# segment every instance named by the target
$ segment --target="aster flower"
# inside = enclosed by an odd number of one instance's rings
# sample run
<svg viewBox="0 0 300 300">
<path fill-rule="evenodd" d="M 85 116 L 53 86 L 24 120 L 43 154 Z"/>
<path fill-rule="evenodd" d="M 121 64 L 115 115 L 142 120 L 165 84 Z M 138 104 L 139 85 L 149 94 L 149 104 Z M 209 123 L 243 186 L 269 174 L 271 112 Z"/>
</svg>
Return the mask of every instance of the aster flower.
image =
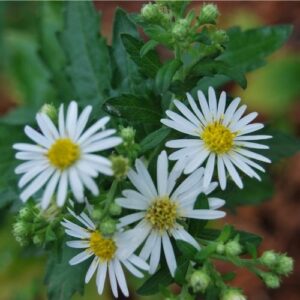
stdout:
<svg viewBox="0 0 300 300">
<path fill-rule="evenodd" d="M 165 125 L 192 137 L 184 139 L 172 140 L 166 143 L 166 147 L 181 149 L 176 151 L 169 156 L 169 160 L 185 160 L 186 164 L 184 173 L 189 174 L 204 164 L 207 159 L 204 175 L 204 186 L 208 186 L 212 179 L 215 167 L 217 168 L 220 185 L 223 191 L 226 187 L 227 180 L 226 175 L 226 170 L 239 188 L 243 187 L 242 181 L 236 169 L 239 169 L 250 177 L 254 177 L 260 180 L 260 176 L 253 170 L 256 169 L 264 172 L 263 168 L 253 160 L 269 163 L 272 162 L 268 158 L 248 149 L 267 149 L 270 147 L 253 141 L 271 138 L 269 135 L 252 135 L 251 133 L 263 128 L 263 124 L 257 123 L 251 123 L 256 117 L 258 113 L 254 112 L 242 117 L 246 109 L 246 105 L 238 106 L 240 102 L 240 98 L 235 98 L 225 110 L 226 102 L 226 93 L 222 91 L 218 104 L 214 89 L 210 87 L 207 101 L 202 91 L 198 91 L 198 97 L 200 109 L 190 94 L 187 94 L 187 99 L 192 110 L 178 100 L 174 100 L 174 104 L 183 116 L 170 110 L 166 111 L 166 115 L 171 119 L 162 119 L 161 122 Z"/>
<path fill-rule="evenodd" d="M 66 120 L 64 114 L 64 105 L 59 106 L 58 130 L 49 117 L 43 113 L 38 113 L 36 117 L 40 132 L 28 126 L 25 127 L 25 134 L 37 144 L 20 143 L 14 144 L 13 148 L 19 150 L 15 158 L 26 161 L 20 165 L 14 170 L 18 174 L 23 174 L 19 181 L 19 187 L 22 188 L 26 187 L 20 195 L 21 200 L 25 202 L 35 193 L 46 185 L 41 202 L 42 208 L 46 208 L 49 204 L 54 193 L 57 192 L 57 205 L 61 207 L 64 203 L 67 195 L 69 184 L 75 198 L 79 202 L 84 202 L 84 186 L 88 189 L 95 195 L 99 195 L 99 190 L 93 178 L 97 177 L 99 173 L 112 176 L 111 161 L 104 157 L 93 153 L 114 147 L 122 142 L 122 139 L 118 137 L 110 137 L 117 131 L 113 129 L 104 130 L 104 126 L 109 122 L 109 117 L 104 117 L 99 120 L 89 128 L 85 130 L 90 114 L 92 110 L 92 106 L 87 106 L 78 117 L 78 104 L 73 100 L 69 105 L 67 111 Z"/>
<path fill-rule="evenodd" d="M 139 256 L 146 260 L 150 257 L 150 267 L 149 272 L 154 273 L 158 266 L 161 254 L 161 248 L 162 246 L 170 272 L 174 276 L 177 265 L 171 242 L 170 237 L 186 241 L 198 249 L 201 249 L 196 240 L 186 231 L 179 221 L 189 218 L 210 220 L 224 217 L 225 213 L 221 211 L 215 210 L 224 204 L 224 200 L 216 198 L 209 198 L 209 209 L 193 209 L 197 196 L 202 192 L 209 193 L 218 185 L 212 182 L 207 189 L 203 190 L 202 183 L 203 167 L 190 175 L 180 184 L 175 188 L 177 180 L 182 174 L 182 166 L 177 163 L 169 174 L 168 169 L 168 159 L 165 150 L 159 156 L 157 162 L 157 189 L 155 186 L 148 171 L 141 160 L 136 160 L 135 166 L 137 171 L 129 170 L 128 177 L 137 190 L 123 190 L 123 198 L 117 198 L 116 203 L 125 208 L 140 211 L 120 218 L 120 227 L 139 222 L 134 228 L 139 244 L 146 240 Z"/>
<path fill-rule="evenodd" d="M 72 248 L 79 248 L 84 250 L 70 260 L 70 265 L 76 265 L 90 258 L 93 258 L 85 277 L 85 283 L 88 283 L 96 271 L 96 283 L 99 295 L 103 293 L 106 277 L 108 272 L 111 288 L 114 296 L 118 298 L 118 285 L 123 293 L 127 298 L 129 295 L 128 289 L 122 265 L 131 273 L 135 276 L 140 278 L 144 275 L 139 269 L 148 271 L 149 265 L 141 258 L 134 254 L 136 248 L 135 244 L 134 237 L 131 231 L 123 232 L 118 232 L 110 237 L 104 236 L 96 227 L 92 220 L 84 212 L 77 216 L 70 208 L 69 211 L 84 227 L 78 225 L 66 219 L 61 223 L 65 228 L 65 233 L 72 237 L 80 239 L 78 240 L 67 241 L 67 245 Z"/>
</svg>

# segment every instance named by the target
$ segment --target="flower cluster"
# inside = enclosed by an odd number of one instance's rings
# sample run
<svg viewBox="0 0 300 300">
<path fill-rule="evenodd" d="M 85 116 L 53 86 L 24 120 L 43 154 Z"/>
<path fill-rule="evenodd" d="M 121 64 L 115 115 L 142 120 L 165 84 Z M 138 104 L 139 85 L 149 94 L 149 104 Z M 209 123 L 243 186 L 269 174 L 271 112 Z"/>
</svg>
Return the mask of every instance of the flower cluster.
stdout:
<svg viewBox="0 0 300 300">
<path fill-rule="evenodd" d="M 198 91 L 198 104 L 189 93 L 186 99 L 190 107 L 178 100 L 174 100 L 174 104 L 181 114 L 171 110 L 165 111 L 168 118 L 160 120 L 163 124 L 181 133 L 183 138 L 165 142 L 167 147 L 179 149 L 168 155 L 165 149 L 158 155 L 156 167 L 156 176 L 150 175 L 145 158 L 136 159 L 132 168 L 128 170 L 129 160 L 117 152 L 126 153 L 125 148 L 133 144 L 134 129 L 122 129 L 126 144 L 122 146 L 122 138 L 111 136 L 116 133 L 116 129 L 104 129 L 110 118 L 103 117 L 86 129 L 92 106 L 87 106 L 79 116 L 77 103 L 73 101 L 69 104 L 65 117 L 63 104 L 59 109 L 58 118 L 58 129 L 53 119 L 43 112 L 39 112 L 36 118 L 39 130 L 25 126 L 25 133 L 35 144 L 17 143 L 13 147 L 18 150 L 15 158 L 26 161 L 16 168 L 16 174 L 23 174 L 19 182 L 19 187 L 24 188 L 20 197 L 24 202 L 43 189 L 40 199 L 40 205 L 43 210 L 56 203 L 58 207 L 63 207 L 68 196 L 80 203 L 86 204 L 89 213 L 82 212 L 78 215 L 69 207 L 64 219 L 61 223 L 67 235 L 76 239 L 67 242 L 68 247 L 85 249 L 69 261 L 71 265 L 76 265 L 92 257 L 85 279 L 86 284 L 96 272 L 97 291 L 102 294 L 107 273 L 114 296 L 118 297 L 118 285 L 124 295 L 129 296 L 123 266 L 136 277 L 143 277 L 142 270 L 154 274 L 164 257 L 170 273 L 173 277 L 177 268 L 177 261 L 172 242 L 178 240 L 184 241 L 201 252 L 201 244 L 189 231 L 187 225 L 190 220 L 212 220 L 224 217 L 225 213 L 219 209 L 226 202 L 222 199 L 208 196 L 219 186 L 225 190 L 227 180 L 226 171 L 239 187 L 243 187 L 242 179 L 236 170 L 238 168 L 250 177 L 260 178 L 255 169 L 263 171 L 262 167 L 252 160 L 271 162 L 267 158 L 248 149 L 264 149 L 268 147 L 252 141 L 270 138 L 270 136 L 251 134 L 264 126 L 259 123 L 250 123 L 258 114 L 253 113 L 243 116 L 246 109 L 245 105 L 238 107 L 240 99 L 236 98 L 227 106 L 225 92 L 221 93 L 219 101 L 213 88 L 208 89 L 208 102 L 202 91 Z M 205 290 L 211 279 L 202 271 L 198 271 L 190 278 L 195 292 Z M 109 176 L 115 175 L 110 191 L 104 194 L 102 202 L 97 179 L 99 173 Z M 220 251 L 232 256 L 241 254 L 241 250 L 237 241 L 231 240 Z M 200 195 L 206 195 L 208 204 L 207 208 L 198 208 L 195 204 Z M 117 190 L 118 182 L 126 181 L 126 175 L 131 188 Z M 91 205 L 84 188 L 90 191 L 94 198 Z M 113 148 L 117 153 L 112 156 L 108 152 L 98 153 Z M 216 165 L 218 182 L 213 181 Z M 15 225 L 15 231 L 19 233 L 19 226 Z"/>
</svg>

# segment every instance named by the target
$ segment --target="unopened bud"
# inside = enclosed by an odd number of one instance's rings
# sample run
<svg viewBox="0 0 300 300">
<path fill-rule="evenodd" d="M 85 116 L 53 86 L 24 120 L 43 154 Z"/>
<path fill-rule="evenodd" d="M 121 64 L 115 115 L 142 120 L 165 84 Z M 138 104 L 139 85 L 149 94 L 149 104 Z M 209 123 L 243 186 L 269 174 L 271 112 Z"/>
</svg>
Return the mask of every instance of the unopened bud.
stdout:
<svg viewBox="0 0 300 300">
<path fill-rule="evenodd" d="M 114 202 L 115 203 L 111 203 L 109 207 L 109 211 L 110 215 L 115 216 L 119 216 L 121 214 L 122 210 L 121 206 L 120 206 Z"/>
<path fill-rule="evenodd" d="M 225 250 L 225 247 L 223 243 L 218 243 L 216 247 L 216 252 L 219 254 L 223 254 Z"/>
<path fill-rule="evenodd" d="M 266 272 L 262 274 L 262 278 L 265 284 L 268 288 L 270 288 L 274 289 L 280 287 L 280 278 L 276 275 L 275 274 Z"/>
<path fill-rule="evenodd" d="M 223 293 L 221 297 L 221 300 L 245 300 L 247 299 L 243 293 L 238 289 L 231 288 L 227 288 Z"/>
<path fill-rule="evenodd" d="M 57 119 L 57 110 L 54 105 L 50 104 L 46 104 L 48 103 L 45 104 L 41 107 L 40 112 L 46 114 L 52 121 L 56 121 Z"/>
<path fill-rule="evenodd" d="M 129 159 L 121 155 L 117 155 L 119 156 L 111 156 L 110 158 L 112 163 L 112 167 L 113 173 L 117 180 L 118 179 L 122 179 L 126 178 L 127 174 L 129 170 Z"/>
<path fill-rule="evenodd" d="M 274 251 L 265 251 L 260 258 L 260 262 L 264 265 L 270 268 L 273 268 L 277 262 L 278 256 Z"/>
<path fill-rule="evenodd" d="M 175 39 L 181 40 L 181 41 L 186 39 L 188 37 L 190 30 L 190 25 L 188 21 L 189 20 L 184 19 L 180 19 L 174 26 L 172 32 L 173 35 Z"/>
<path fill-rule="evenodd" d="M 225 244 L 225 252 L 226 254 L 231 256 L 235 256 L 239 255 L 242 251 L 242 249 L 240 243 L 236 240 L 231 240 Z"/>
<path fill-rule="evenodd" d="M 92 218 L 95 220 L 100 220 L 103 216 L 103 210 L 102 210 L 99 208 L 95 208 L 92 212 Z"/>
<path fill-rule="evenodd" d="M 113 234 L 116 230 L 116 222 L 112 219 L 105 219 L 100 225 L 100 229 L 101 233 L 103 233 L 105 235 L 109 235 Z"/>
<path fill-rule="evenodd" d="M 276 268 L 276 272 L 279 274 L 283 275 L 287 275 L 293 271 L 294 266 L 294 262 L 293 258 L 290 257 L 285 255 L 280 255 L 278 259 L 277 265 Z"/>
<path fill-rule="evenodd" d="M 204 4 L 201 9 L 201 10 L 199 18 L 200 25 L 207 24 L 215 24 L 219 15 L 219 12 L 217 6 L 214 4 Z"/>
<path fill-rule="evenodd" d="M 36 246 L 41 246 L 43 244 L 44 240 L 43 236 L 41 234 L 37 234 L 33 236 L 33 244 L 38 245 Z"/>
<path fill-rule="evenodd" d="M 192 273 L 192 274 L 189 282 L 191 287 L 193 288 L 194 293 L 203 292 L 207 289 L 211 281 L 210 277 L 208 275 L 205 271 L 201 270 L 198 270 Z"/>
</svg>

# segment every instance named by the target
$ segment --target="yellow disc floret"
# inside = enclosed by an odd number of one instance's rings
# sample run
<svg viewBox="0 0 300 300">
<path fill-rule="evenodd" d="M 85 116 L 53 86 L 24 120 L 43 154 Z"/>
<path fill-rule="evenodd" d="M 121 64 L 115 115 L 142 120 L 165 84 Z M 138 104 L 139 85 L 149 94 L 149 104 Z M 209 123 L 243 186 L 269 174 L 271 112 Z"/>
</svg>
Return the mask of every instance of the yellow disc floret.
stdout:
<svg viewBox="0 0 300 300">
<path fill-rule="evenodd" d="M 80 149 L 78 145 L 74 143 L 71 139 L 67 138 L 60 138 L 55 141 L 55 142 L 50 148 L 47 154 L 48 158 L 52 165 L 58 168 L 63 170 L 63 169 L 67 168 L 73 164 L 79 159 L 80 155 Z"/>
<path fill-rule="evenodd" d="M 173 228 L 176 222 L 177 212 L 177 205 L 175 202 L 171 201 L 169 197 L 165 196 L 166 197 L 158 197 L 154 200 L 152 204 L 148 209 L 145 217 L 152 226 L 153 227 L 158 230 L 163 231 Z"/>
<path fill-rule="evenodd" d="M 95 231 L 91 233 L 91 234 L 89 243 L 91 251 L 102 260 L 105 261 L 111 260 L 114 256 L 117 248 L 115 243 L 113 239 L 103 237 L 100 232 L 96 231 Z"/>
<path fill-rule="evenodd" d="M 211 151 L 216 153 L 217 154 L 221 154 L 229 152 L 232 148 L 233 146 L 234 138 L 236 135 L 236 133 L 231 132 L 228 128 L 218 122 L 213 122 L 215 123 L 208 124 L 204 129 L 200 136 L 200 137 L 204 142 L 205 146 Z"/>
</svg>

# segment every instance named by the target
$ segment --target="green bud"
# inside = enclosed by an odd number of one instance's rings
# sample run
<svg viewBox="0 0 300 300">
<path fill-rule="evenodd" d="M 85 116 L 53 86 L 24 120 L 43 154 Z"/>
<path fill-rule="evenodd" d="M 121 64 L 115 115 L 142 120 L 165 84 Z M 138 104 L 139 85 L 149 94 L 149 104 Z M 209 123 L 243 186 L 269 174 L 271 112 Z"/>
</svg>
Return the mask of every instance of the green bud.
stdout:
<svg viewBox="0 0 300 300">
<path fill-rule="evenodd" d="M 95 220 L 100 220 L 103 216 L 103 210 L 102 210 L 99 208 L 95 208 L 92 212 L 92 218 Z"/>
<path fill-rule="evenodd" d="M 57 110 L 54 105 L 50 104 L 45 104 L 41 107 L 40 112 L 46 114 L 52 121 L 56 121 L 57 119 Z"/>
<path fill-rule="evenodd" d="M 29 229 L 26 223 L 21 221 L 17 221 L 13 226 L 13 233 L 15 237 L 24 237 L 28 235 L 29 233 Z"/>
<path fill-rule="evenodd" d="M 174 26 L 172 31 L 173 37 L 177 40 L 184 41 L 189 36 L 190 28 L 190 23 L 185 19 L 179 19 Z"/>
<path fill-rule="evenodd" d="M 101 221 L 100 227 L 100 231 L 105 235 L 109 235 L 113 234 L 116 230 L 116 221 L 112 219 L 107 219 L 109 218 L 105 219 L 102 223 Z"/>
<path fill-rule="evenodd" d="M 227 288 L 223 293 L 221 297 L 221 300 L 245 300 L 247 299 L 245 295 L 238 289 L 231 288 Z"/>
<path fill-rule="evenodd" d="M 274 251 L 265 251 L 259 259 L 262 264 L 270 268 L 273 268 L 277 262 L 278 256 Z"/>
<path fill-rule="evenodd" d="M 121 155 L 117 155 L 119 156 L 112 156 L 110 157 L 112 164 L 112 169 L 115 177 L 120 180 L 126 178 L 127 174 L 129 170 L 129 159 Z"/>
<path fill-rule="evenodd" d="M 294 262 L 293 258 L 290 257 L 286 255 L 280 255 L 278 259 L 278 260 L 276 268 L 276 272 L 281 275 L 287 275 L 293 271 L 294 266 Z"/>
<path fill-rule="evenodd" d="M 202 292 L 203 294 L 208 287 L 211 281 L 211 280 L 207 273 L 203 270 L 198 270 L 194 272 L 193 272 L 190 278 L 189 283 L 190 285 L 193 289 L 194 293 Z"/>
<path fill-rule="evenodd" d="M 227 33 L 225 32 L 227 31 L 221 30 L 218 30 L 214 31 L 211 37 L 214 44 L 218 44 L 223 45 L 229 41 L 229 38 Z"/>
<path fill-rule="evenodd" d="M 132 127 L 124 127 L 126 128 L 121 128 L 120 133 L 120 135 L 123 140 L 123 144 L 126 146 L 131 145 L 135 143 L 135 138 L 136 130 Z"/>
<path fill-rule="evenodd" d="M 261 275 L 264 282 L 267 287 L 270 288 L 274 289 L 280 287 L 280 278 L 276 275 L 272 273 L 271 273 L 266 272 Z"/>
<path fill-rule="evenodd" d="M 216 249 L 216 253 L 221 254 L 223 254 L 225 250 L 225 247 L 223 243 L 218 243 Z"/>
<path fill-rule="evenodd" d="M 155 4 L 149 3 L 142 7 L 141 14 L 142 18 L 146 21 L 150 23 L 159 24 L 163 25 L 164 23 L 165 25 L 169 18 L 168 16 L 168 13 L 165 7 L 159 4 L 153 3 Z"/>
<path fill-rule="evenodd" d="M 226 254 L 232 256 L 236 256 L 238 255 L 242 252 L 242 248 L 240 244 L 237 240 L 231 240 L 225 244 L 225 252 Z"/>
<path fill-rule="evenodd" d="M 36 246 L 41 246 L 43 244 L 44 240 L 44 239 L 43 235 L 39 234 L 35 234 L 33 237 L 33 244 L 38 245 Z"/>
<path fill-rule="evenodd" d="M 119 216 L 121 214 L 122 210 L 121 206 L 120 206 L 114 202 L 112 203 L 111 203 L 109 207 L 109 211 L 110 215 L 115 216 Z"/>
<path fill-rule="evenodd" d="M 199 25 L 208 24 L 216 24 L 217 19 L 219 15 L 219 12 L 217 6 L 214 4 L 204 4 L 201 9 L 200 15 L 199 18 Z"/>
</svg>

